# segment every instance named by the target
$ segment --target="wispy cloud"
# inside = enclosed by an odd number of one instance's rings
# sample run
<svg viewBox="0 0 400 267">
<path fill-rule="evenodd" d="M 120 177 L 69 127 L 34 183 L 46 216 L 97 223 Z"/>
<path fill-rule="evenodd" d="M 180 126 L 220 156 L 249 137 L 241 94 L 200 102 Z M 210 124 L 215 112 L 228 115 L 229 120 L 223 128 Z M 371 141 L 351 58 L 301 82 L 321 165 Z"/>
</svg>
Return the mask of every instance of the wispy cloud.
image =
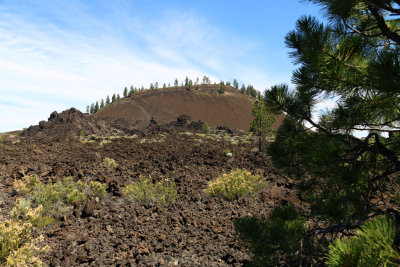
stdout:
<svg viewBox="0 0 400 267">
<path fill-rule="evenodd" d="M 0 103 L 0 132 L 26 127 L 48 117 L 49 113 L 55 110 L 59 111 L 74 106 L 84 111 L 87 104 L 121 90 L 125 85 L 146 86 L 151 82 L 172 82 L 176 77 L 181 80 L 186 76 L 194 78 L 206 74 L 215 80 L 220 79 L 242 78 L 244 82 L 264 86 L 264 82 L 277 80 L 277 77 L 268 77 L 268 73 L 260 70 L 251 64 L 246 57 L 258 44 L 256 40 L 245 40 L 225 33 L 202 18 L 189 12 L 184 13 L 178 10 L 166 10 L 162 16 L 147 21 L 143 17 L 129 15 L 121 6 L 116 8 L 105 18 L 93 14 L 88 7 L 77 0 L 69 5 L 62 1 L 59 6 L 47 4 L 52 13 L 40 14 L 27 8 L 18 10 L 0 6 L 0 98 L 7 100 Z"/>
</svg>

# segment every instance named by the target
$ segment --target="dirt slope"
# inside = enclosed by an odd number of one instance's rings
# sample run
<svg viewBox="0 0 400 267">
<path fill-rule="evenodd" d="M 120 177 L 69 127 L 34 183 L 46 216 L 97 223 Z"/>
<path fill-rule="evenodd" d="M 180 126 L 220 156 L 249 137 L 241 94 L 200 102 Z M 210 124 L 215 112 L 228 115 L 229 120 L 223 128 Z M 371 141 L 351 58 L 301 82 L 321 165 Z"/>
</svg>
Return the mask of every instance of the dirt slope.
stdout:
<svg viewBox="0 0 400 267">
<path fill-rule="evenodd" d="M 173 121 L 178 117 L 182 115 L 188 115 L 192 121 L 202 121 L 208 123 L 211 127 L 226 126 L 232 129 L 241 129 L 248 130 L 252 119 L 251 112 L 253 105 L 253 100 L 232 87 L 228 86 L 224 94 L 218 94 L 219 85 L 199 85 L 198 90 L 181 87 L 140 92 L 132 96 L 121 99 L 102 109 L 92 116 L 99 118 L 121 118 L 128 119 L 134 122 L 141 121 L 136 125 L 142 129 L 148 126 L 151 118 L 160 123 L 165 123 Z M 278 116 L 274 129 L 280 124 L 283 116 Z"/>
</svg>

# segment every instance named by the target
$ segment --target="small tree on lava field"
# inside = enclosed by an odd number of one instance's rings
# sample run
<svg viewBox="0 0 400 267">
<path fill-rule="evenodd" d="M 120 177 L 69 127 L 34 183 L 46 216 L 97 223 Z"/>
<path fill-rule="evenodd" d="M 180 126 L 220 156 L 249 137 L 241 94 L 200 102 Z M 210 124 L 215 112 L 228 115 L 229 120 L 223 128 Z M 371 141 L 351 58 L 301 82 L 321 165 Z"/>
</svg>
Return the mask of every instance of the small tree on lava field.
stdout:
<svg viewBox="0 0 400 267">
<path fill-rule="evenodd" d="M 274 115 L 272 114 L 268 111 L 264 101 L 261 97 L 257 97 L 259 98 L 254 102 L 253 110 L 252 111 L 252 115 L 254 118 L 252 122 L 251 121 L 251 126 L 250 131 L 251 131 L 259 137 L 259 145 L 258 150 L 260 153 L 263 152 L 263 144 L 265 140 L 265 137 L 271 134 L 272 134 L 272 130 L 271 126 L 275 119 Z"/>
</svg>

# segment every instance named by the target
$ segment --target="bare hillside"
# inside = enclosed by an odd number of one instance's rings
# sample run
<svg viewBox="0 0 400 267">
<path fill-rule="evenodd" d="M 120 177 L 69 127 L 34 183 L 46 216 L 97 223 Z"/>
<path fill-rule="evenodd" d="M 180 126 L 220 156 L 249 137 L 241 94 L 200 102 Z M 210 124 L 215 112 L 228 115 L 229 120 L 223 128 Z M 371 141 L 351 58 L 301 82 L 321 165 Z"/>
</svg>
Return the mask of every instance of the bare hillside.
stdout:
<svg viewBox="0 0 400 267">
<path fill-rule="evenodd" d="M 180 87 L 140 92 L 132 96 L 121 99 L 107 106 L 92 116 L 99 118 L 121 118 L 131 120 L 139 128 L 144 128 L 148 126 L 152 117 L 156 122 L 167 123 L 176 120 L 176 118 L 182 115 L 187 115 L 194 121 L 200 120 L 207 123 L 212 127 L 222 126 L 226 126 L 232 129 L 239 129 L 248 130 L 252 119 L 251 112 L 253 105 L 253 100 L 247 96 L 243 95 L 233 87 L 227 86 L 225 94 L 218 94 L 219 85 L 199 85 L 197 91 L 194 87 L 190 88 Z M 274 126 L 275 129 L 282 120 L 282 116 L 278 116 L 277 121 Z"/>
</svg>

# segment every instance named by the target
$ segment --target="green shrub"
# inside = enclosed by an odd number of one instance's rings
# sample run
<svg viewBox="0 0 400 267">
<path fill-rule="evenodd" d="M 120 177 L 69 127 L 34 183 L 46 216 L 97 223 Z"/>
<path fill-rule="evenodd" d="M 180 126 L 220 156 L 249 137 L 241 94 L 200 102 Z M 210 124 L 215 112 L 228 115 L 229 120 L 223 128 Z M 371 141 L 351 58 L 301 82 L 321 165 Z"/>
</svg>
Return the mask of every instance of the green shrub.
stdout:
<svg viewBox="0 0 400 267">
<path fill-rule="evenodd" d="M 59 214 L 67 211 L 76 204 L 85 201 L 90 195 L 97 197 L 105 196 L 105 191 L 106 185 L 98 182 L 92 182 L 88 185 L 81 181 L 74 182 L 73 177 L 65 177 L 61 180 L 53 184 L 45 184 L 39 181 L 38 177 L 35 175 L 30 176 L 24 175 L 23 179 L 14 182 L 14 186 L 18 193 L 24 196 L 25 200 L 21 200 L 20 205 L 27 206 L 41 206 L 42 208 L 43 221 L 37 224 L 41 225 L 52 222 L 52 218 L 56 218 Z"/>
<path fill-rule="evenodd" d="M 205 91 L 205 95 L 210 96 L 210 92 L 209 91 Z"/>
<path fill-rule="evenodd" d="M 91 181 L 89 185 L 90 188 L 93 196 L 96 197 L 102 197 L 106 195 L 106 184 L 103 184 L 99 182 L 93 181 Z"/>
<path fill-rule="evenodd" d="M 298 240 L 306 233 L 307 225 L 305 220 L 296 210 L 293 206 L 288 206 L 286 207 L 277 207 L 272 210 L 267 221 L 254 217 L 247 216 L 234 221 L 234 226 L 241 239 L 247 246 L 250 251 L 253 255 L 253 258 L 248 266 L 278 266 L 280 260 L 285 259 L 287 263 L 290 259 L 290 254 L 298 249 Z"/>
<path fill-rule="evenodd" d="M 238 199 L 236 198 L 240 197 L 244 197 L 250 195 L 266 186 L 266 182 L 262 175 L 252 175 L 249 171 L 245 170 L 238 169 L 235 171 L 233 171 L 228 174 L 224 174 L 208 183 L 208 188 L 204 190 L 209 196 L 216 197 L 222 197 L 228 200 Z"/>
<path fill-rule="evenodd" d="M 49 250 L 49 246 L 39 247 L 43 240 L 43 235 L 36 238 L 32 237 L 35 222 L 40 221 L 41 217 L 42 207 L 40 206 L 34 209 L 30 207 L 29 203 L 23 203 L 19 200 L 17 200 L 17 206 L 12 210 L 11 219 L 7 220 L 1 219 L 0 222 L 0 266 L 44 266 L 43 262 L 41 262 L 38 256 L 43 253 Z"/>
<path fill-rule="evenodd" d="M 128 185 L 123 188 L 123 194 L 130 200 L 138 202 L 147 204 L 154 203 L 160 205 L 172 204 L 177 194 L 176 186 L 174 182 L 163 180 L 153 183 L 152 177 L 140 177 L 139 182 L 133 183 Z"/>
<path fill-rule="evenodd" d="M 202 128 L 202 134 L 208 135 L 209 133 L 210 135 L 210 129 L 208 124 L 206 123 L 205 122 Z"/>
<path fill-rule="evenodd" d="M 380 216 L 363 224 L 363 226 L 357 231 L 355 236 L 348 238 L 342 238 L 335 241 L 329 246 L 329 252 L 327 258 L 327 265 L 330 266 L 386 266 L 399 266 L 400 260 L 400 255 L 398 250 L 395 246 L 396 227 L 393 219 L 389 219 L 385 216 Z"/>
<path fill-rule="evenodd" d="M 107 157 L 103 159 L 103 166 L 109 169 L 114 169 L 118 167 L 118 163 L 113 159 Z"/>
</svg>

